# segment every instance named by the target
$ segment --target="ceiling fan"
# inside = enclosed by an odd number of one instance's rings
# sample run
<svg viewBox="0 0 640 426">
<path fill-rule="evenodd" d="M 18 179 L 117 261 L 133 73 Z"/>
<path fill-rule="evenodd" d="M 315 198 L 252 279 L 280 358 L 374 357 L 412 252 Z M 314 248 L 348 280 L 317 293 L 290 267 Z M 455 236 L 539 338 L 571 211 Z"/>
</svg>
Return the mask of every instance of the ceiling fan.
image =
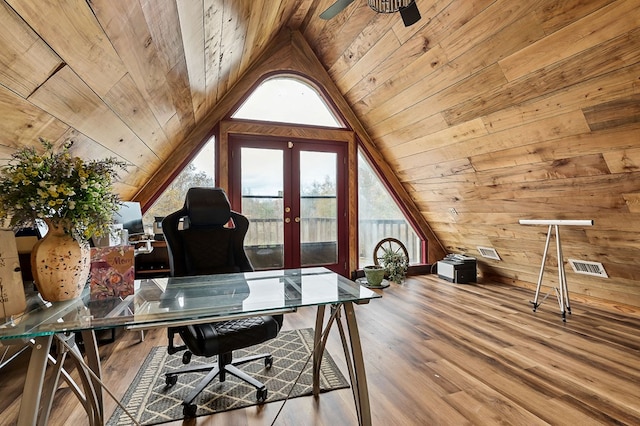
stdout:
<svg viewBox="0 0 640 426">
<path fill-rule="evenodd" d="M 421 16 L 414 0 L 367 0 L 369 7 L 379 13 L 393 13 L 399 11 L 404 23 L 406 27 L 413 25 L 421 19 Z M 355 0 L 338 0 L 318 16 L 322 19 L 329 20 L 335 16 L 353 2 Z"/>
</svg>

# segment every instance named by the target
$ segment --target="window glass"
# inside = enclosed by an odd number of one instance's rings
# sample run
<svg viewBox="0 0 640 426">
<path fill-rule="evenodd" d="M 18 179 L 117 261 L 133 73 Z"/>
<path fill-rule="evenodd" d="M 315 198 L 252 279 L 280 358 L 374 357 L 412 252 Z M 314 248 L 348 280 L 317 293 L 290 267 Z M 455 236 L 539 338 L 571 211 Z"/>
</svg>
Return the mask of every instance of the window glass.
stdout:
<svg viewBox="0 0 640 426">
<path fill-rule="evenodd" d="M 384 238 L 396 238 L 404 244 L 408 251 L 410 264 L 421 263 L 422 255 L 422 245 L 420 239 L 378 176 L 365 158 L 363 153 L 359 151 L 358 160 L 358 204 L 359 236 L 359 268 L 374 264 L 373 255 L 376 244 Z"/>
<path fill-rule="evenodd" d="M 212 137 L 203 147 L 193 160 L 184 168 L 158 198 L 154 204 L 146 211 L 143 217 L 143 222 L 145 226 L 145 232 L 150 235 L 154 235 L 153 228 L 153 224 L 156 218 L 161 218 L 183 207 L 186 194 L 190 187 L 211 187 L 215 186 L 215 141 Z"/>
<path fill-rule="evenodd" d="M 316 89 L 296 78 L 280 76 L 263 81 L 231 117 L 236 118 L 308 125 L 313 125 L 336 128 L 343 128 Z"/>
</svg>

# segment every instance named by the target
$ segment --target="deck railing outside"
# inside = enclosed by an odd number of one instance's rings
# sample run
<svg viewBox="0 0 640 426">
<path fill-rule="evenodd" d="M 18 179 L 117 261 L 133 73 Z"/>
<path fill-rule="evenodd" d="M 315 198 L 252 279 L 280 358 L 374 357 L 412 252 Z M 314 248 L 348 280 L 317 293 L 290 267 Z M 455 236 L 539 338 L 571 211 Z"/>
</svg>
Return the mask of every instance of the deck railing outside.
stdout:
<svg viewBox="0 0 640 426">
<path fill-rule="evenodd" d="M 373 263 L 373 252 L 376 245 L 383 238 L 392 237 L 402 241 L 407 248 L 411 263 L 420 262 L 420 242 L 413 231 L 404 220 L 374 220 L 361 220 L 359 228 L 359 254 L 361 265 Z M 280 219 L 250 219 L 250 227 L 244 245 L 249 249 L 256 249 L 262 247 L 279 247 L 283 245 L 284 222 Z M 318 243 L 335 244 L 336 226 L 336 218 L 307 218 L 301 222 L 301 241 L 321 247 Z"/>
</svg>

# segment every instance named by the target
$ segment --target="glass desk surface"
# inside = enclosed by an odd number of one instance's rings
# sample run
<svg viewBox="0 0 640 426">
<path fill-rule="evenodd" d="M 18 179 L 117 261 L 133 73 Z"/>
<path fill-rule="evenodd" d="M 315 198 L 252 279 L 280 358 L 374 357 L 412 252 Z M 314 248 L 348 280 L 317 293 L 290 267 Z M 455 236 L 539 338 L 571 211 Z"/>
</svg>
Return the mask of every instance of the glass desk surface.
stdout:
<svg viewBox="0 0 640 426">
<path fill-rule="evenodd" d="M 118 327 L 147 328 L 220 320 L 235 316 L 250 316 L 264 313 L 294 311 L 299 307 L 346 303 L 346 302 L 363 303 L 382 296 L 325 268 L 305 268 L 298 269 L 172 278 L 155 278 L 136 280 L 134 294 L 122 299 L 90 300 L 88 286 L 81 297 L 70 301 L 50 303 L 43 301 L 37 293 L 29 298 L 26 312 L 0 325 L 0 339 L 28 338 L 62 332 L 105 329 Z"/>
</svg>

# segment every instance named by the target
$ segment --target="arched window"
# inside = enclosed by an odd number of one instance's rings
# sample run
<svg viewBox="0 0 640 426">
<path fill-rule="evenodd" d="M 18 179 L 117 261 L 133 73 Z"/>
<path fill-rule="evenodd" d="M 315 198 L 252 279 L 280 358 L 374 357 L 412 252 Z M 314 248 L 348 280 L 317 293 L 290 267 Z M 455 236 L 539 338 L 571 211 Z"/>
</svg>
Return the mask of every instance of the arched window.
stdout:
<svg viewBox="0 0 640 426">
<path fill-rule="evenodd" d="M 258 86 L 232 116 L 233 118 L 319 126 L 335 128 L 344 128 L 340 121 L 333 113 L 323 98 L 314 87 L 300 79 L 292 76 L 276 76 L 265 80 Z"/>
</svg>

